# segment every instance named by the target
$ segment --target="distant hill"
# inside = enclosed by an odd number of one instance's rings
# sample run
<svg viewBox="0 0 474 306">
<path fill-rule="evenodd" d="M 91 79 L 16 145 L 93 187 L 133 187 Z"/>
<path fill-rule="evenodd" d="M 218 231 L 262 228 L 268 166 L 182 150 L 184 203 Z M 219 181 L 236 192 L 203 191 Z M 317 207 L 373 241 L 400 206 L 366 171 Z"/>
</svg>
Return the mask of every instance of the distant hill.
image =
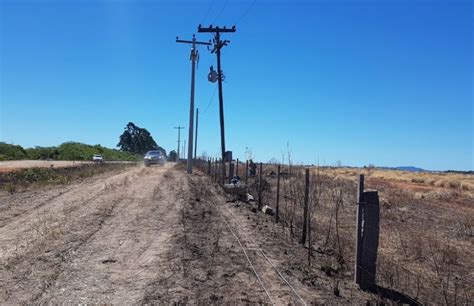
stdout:
<svg viewBox="0 0 474 306">
<path fill-rule="evenodd" d="M 416 172 L 423 172 L 427 170 L 424 170 L 424 169 L 412 166 L 401 166 L 397 167 L 393 168 L 393 169 L 405 171 Z"/>
</svg>

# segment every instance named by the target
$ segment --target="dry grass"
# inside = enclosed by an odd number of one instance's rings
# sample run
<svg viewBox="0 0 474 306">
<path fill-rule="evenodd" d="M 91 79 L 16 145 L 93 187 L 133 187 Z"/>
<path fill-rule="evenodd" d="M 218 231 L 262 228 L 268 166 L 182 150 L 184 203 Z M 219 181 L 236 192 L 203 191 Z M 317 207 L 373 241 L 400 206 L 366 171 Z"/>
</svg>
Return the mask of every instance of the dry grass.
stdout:
<svg viewBox="0 0 474 306">
<path fill-rule="evenodd" d="M 474 290 L 471 285 L 474 281 L 474 276 L 471 272 L 474 265 L 473 247 L 474 209 L 474 175 L 454 173 L 420 173 L 392 170 L 346 168 L 325 168 L 312 168 L 310 188 L 310 203 L 312 214 L 310 235 L 314 252 L 318 257 L 312 260 L 313 255 L 308 257 L 308 262 L 332 275 L 336 281 L 353 274 L 355 233 L 356 189 L 359 174 L 364 174 L 366 178 L 366 189 L 378 190 L 380 201 L 380 236 L 377 265 L 377 279 L 378 285 L 404 293 L 423 303 L 432 304 L 457 304 L 466 305 L 474 299 Z M 280 199 L 280 220 L 288 235 L 294 239 L 300 239 L 302 228 L 304 182 L 303 167 L 292 166 L 290 170 L 286 165 L 281 170 L 292 175 L 282 177 Z M 276 177 L 271 174 L 277 172 L 277 165 L 264 165 L 263 178 L 264 190 L 262 198 L 264 204 L 275 208 L 276 196 Z M 256 194 L 258 183 L 258 177 L 248 179 L 252 194 Z"/>
</svg>

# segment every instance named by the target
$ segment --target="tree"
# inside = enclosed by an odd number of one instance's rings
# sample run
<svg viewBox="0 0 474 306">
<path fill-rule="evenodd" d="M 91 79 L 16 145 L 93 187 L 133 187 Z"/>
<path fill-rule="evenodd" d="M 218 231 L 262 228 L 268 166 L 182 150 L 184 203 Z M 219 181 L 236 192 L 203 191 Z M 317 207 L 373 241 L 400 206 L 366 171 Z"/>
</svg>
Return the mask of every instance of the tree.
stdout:
<svg viewBox="0 0 474 306">
<path fill-rule="evenodd" d="M 172 161 L 177 161 L 177 152 L 174 150 L 173 150 L 169 152 L 169 160 Z"/>
<path fill-rule="evenodd" d="M 149 132 L 145 128 L 141 128 L 137 126 L 132 122 L 130 122 L 126 125 L 125 130 L 119 138 L 120 140 L 117 146 L 123 151 L 135 154 L 143 154 L 150 150 L 157 150 L 161 151 L 166 156 L 166 151 L 157 144 Z"/>
</svg>

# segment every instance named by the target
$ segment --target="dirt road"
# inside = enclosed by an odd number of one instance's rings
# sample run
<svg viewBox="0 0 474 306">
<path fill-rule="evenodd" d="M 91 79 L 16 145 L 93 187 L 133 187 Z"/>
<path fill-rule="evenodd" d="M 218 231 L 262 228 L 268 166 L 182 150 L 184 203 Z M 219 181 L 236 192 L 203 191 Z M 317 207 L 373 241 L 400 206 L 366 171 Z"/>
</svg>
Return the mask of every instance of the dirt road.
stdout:
<svg viewBox="0 0 474 306">
<path fill-rule="evenodd" d="M 333 295 L 328 289 L 323 300 L 321 291 L 312 291 L 300 283 L 296 277 L 286 276 L 300 297 L 289 288 L 262 256 L 258 257 L 260 243 L 251 238 L 252 220 L 236 211 L 213 191 L 202 184 L 200 175 L 187 176 L 170 164 L 163 167 L 135 167 L 119 173 L 100 175 L 82 182 L 13 194 L 0 194 L 0 303 L 115 303 L 126 304 L 164 302 L 219 303 L 252 303 L 301 304 L 305 301 L 327 301 Z M 277 265 L 276 253 L 265 253 Z M 279 253 L 295 248 L 289 245 L 286 249 L 275 249 Z M 242 248 L 246 249 L 253 264 L 250 264 Z"/>
<path fill-rule="evenodd" d="M 233 238 L 228 232 L 223 232 L 222 222 L 215 222 L 219 217 L 212 208 L 195 201 L 184 174 L 168 165 L 162 168 L 137 168 L 109 177 L 101 176 L 89 181 L 42 191 L 34 191 L 11 195 L 2 195 L 0 199 L 0 302 L 71 303 L 90 303 L 105 302 L 126 304 L 159 301 L 241 301 L 256 302 L 263 301 L 265 296 L 258 290 L 258 286 Z"/>
</svg>

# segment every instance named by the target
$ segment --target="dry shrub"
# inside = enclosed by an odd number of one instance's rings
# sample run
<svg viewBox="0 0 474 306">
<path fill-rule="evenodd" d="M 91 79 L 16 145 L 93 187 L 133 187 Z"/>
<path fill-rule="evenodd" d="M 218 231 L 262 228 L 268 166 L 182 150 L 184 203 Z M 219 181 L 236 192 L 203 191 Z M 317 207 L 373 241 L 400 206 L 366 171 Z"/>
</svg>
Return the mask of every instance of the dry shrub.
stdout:
<svg viewBox="0 0 474 306">
<path fill-rule="evenodd" d="M 410 180 L 412 181 L 410 182 L 421 184 L 425 183 L 425 179 L 423 178 L 414 178 Z"/>
</svg>

